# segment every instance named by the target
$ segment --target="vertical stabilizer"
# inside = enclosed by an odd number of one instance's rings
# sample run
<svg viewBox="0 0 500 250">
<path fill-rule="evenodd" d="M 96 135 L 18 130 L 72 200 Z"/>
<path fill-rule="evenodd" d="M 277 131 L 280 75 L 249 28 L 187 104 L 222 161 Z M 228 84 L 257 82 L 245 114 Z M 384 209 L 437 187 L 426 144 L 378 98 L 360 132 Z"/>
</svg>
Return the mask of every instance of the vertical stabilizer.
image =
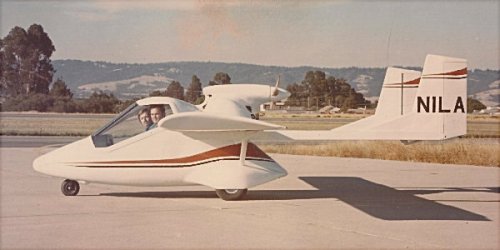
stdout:
<svg viewBox="0 0 500 250">
<path fill-rule="evenodd" d="M 421 123 L 430 129 L 442 129 L 443 138 L 449 138 L 466 134 L 467 90 L 467 61 L 464 59 L 433 55 L 428 55 L 425 61 L 420 84 L 415 100 L 414 111 L 420 119 Z"/>
</svg>

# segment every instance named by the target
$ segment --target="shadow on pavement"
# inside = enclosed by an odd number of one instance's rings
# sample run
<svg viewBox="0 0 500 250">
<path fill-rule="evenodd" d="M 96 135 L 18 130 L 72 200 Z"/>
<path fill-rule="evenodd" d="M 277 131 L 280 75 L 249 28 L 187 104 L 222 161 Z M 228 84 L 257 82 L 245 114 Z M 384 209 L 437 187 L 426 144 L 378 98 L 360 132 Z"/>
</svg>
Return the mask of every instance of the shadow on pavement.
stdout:
<svg viewBox="0 0 500 250">
<path fill-rule="evenodd" d="M 416 196 L 416 194 L 424 194 L 442 192 L 489 192 L 498 193 L 498 187 L 488 188 L 481 190 L 458 188 L 437 188 L 434 190 L 400 190 L 373 182 L 357 177 L 299 177 L 299 179 L 318 189 L 316 190 L 250 190 L 246 197 L 246 200 L 293 200 L 316 199 L 333 199 L 341 201 L 371 216 L 385 220 L 453 220 L 476 221 L 490 221 L 487 217 L 455 207 L 443 204 Z M 218 198 L 214 191 L 176 191 L 174 192 L 147 192 L 125 193 L 102 193 L 103 196 L 149 198 Z"/>
<path fill-rule="evenodd" d="M 490 221 L 484 216 L 451 206 L 443 204 L 416 196 L 420 190 L 399 190 L 363 179 L 358 177 L 300 177 L 300 179 L 315 187 L 320 191 L 324 192 L 332 198 L 336 198 L 363 212 L 377 218 L 385 220 L 455 220 L 478 221 Z"/>
</svg>

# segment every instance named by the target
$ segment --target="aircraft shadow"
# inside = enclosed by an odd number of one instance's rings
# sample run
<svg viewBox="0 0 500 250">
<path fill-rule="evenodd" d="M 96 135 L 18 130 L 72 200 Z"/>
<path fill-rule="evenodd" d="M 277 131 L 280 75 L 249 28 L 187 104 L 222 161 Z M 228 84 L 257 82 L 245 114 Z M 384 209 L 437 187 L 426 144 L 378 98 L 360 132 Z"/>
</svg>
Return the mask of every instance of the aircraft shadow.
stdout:
<svg viewBox="0 0 500 250">
<path fill-rule="evenodd" d="M 302 180 L 322 191 L 331 198 L 336 198 L 365 213 L 377 218 L 385 220 L 454 220 L 477 221 L 490 221 L 487 217 L 455 207 L 443 204 L 416 196 L 416 194 L 421 194 L 423 190 L 400 190 L 373 182 L 357 177 L 298 177 Z M 432 190 L 433 193 L 450 191 L 445 188 L 444 189 Z M 498 188 L 491 188 L 486 192 L 493 192 L 498 191 Z M 461 191 L 454 189 L 449 189 L 452 191 Z"/>
<path fill-rule="evenodd" d="M 432 190 L 400 190 L 373 182 L 357 177 L 298 177 L 303 181 L 318 189 L 316 190 L 250 190 L 245 199 L 250 200 L 293 200 L 316 199 L 335 199 L 343 202 L 371 216 L 385 220 L 453 220 L 476 221 L 490 221 L 487 217 L 455 207 L 443 204 L 416 196 L 418 194 L 427 194 L 441 192 L 488 192 L 499 193 L 499 187 L 485 188 L 481 190 L 458 188 L 436 188 Z M 150 198 L 217 198 L 214 191 L 176 191 L 174 192 L 147 192 L 125 193 L 100 193 L 104 196 Z M 483 201 L 467 200 L 471 202 L 485 202 Z M 489 202 L 499 202 L 497 201 L 485 201 Z"/>
</svg>

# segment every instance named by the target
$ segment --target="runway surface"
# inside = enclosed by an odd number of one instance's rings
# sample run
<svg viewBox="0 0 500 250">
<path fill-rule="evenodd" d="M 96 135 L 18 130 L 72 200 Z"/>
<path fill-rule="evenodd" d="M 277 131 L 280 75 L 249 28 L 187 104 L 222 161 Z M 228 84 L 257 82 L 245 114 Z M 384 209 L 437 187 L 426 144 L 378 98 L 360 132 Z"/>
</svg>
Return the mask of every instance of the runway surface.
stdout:
<svg viewBox="0 0 500 250">
<path fill-rule="evenodd" d="M 221 201 L 210 188 L 202 187 L 182 187 L 142 188 L 91 184 L 82 186 L 79 196 L 67 198 L 60 193 L 61 179 L 41 175 L 32 170 L 31 163 L 36 156 L 48 148 L 28 147 L 2 147 L 1 152 L 1 229 L 0 248 L 95 248 L 100 249 L 205 248 L 255 248 L 259 249 L 282 248 L 316 249 L 320 248 L 409 249 L 499 249 L 499 169 L 495 168 L 359 159 L 281 155 L 271 155 L 289 172 L 289 176 L 250 190 L 245 200 L 233 202 Z"/>
</svg>

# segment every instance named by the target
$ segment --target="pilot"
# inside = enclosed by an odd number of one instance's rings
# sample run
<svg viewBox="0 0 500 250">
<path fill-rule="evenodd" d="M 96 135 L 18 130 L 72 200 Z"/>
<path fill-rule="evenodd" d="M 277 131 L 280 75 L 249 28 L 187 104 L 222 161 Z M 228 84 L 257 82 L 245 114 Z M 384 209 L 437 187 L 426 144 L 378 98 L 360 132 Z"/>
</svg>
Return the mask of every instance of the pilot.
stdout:
<svg viewBox="0 0 500 250">
<path fill-rule="evenodd" d="M 150 111 L 151 119 L 153 123 L 148 129 L 156 128 L 160 120 L 165 117 L 165 109 L 163 105 L 151 105 L 150 107 Z"/>
<path fill-rule="evenodd" d="M 151 126 L 153 123 L 151 119 L 150 110 L 150 109 L 146 107 L 140 110 L 137 116 L 140 123 L 145 127 L 145 131 L 149 130 Z"/>
</svg>

